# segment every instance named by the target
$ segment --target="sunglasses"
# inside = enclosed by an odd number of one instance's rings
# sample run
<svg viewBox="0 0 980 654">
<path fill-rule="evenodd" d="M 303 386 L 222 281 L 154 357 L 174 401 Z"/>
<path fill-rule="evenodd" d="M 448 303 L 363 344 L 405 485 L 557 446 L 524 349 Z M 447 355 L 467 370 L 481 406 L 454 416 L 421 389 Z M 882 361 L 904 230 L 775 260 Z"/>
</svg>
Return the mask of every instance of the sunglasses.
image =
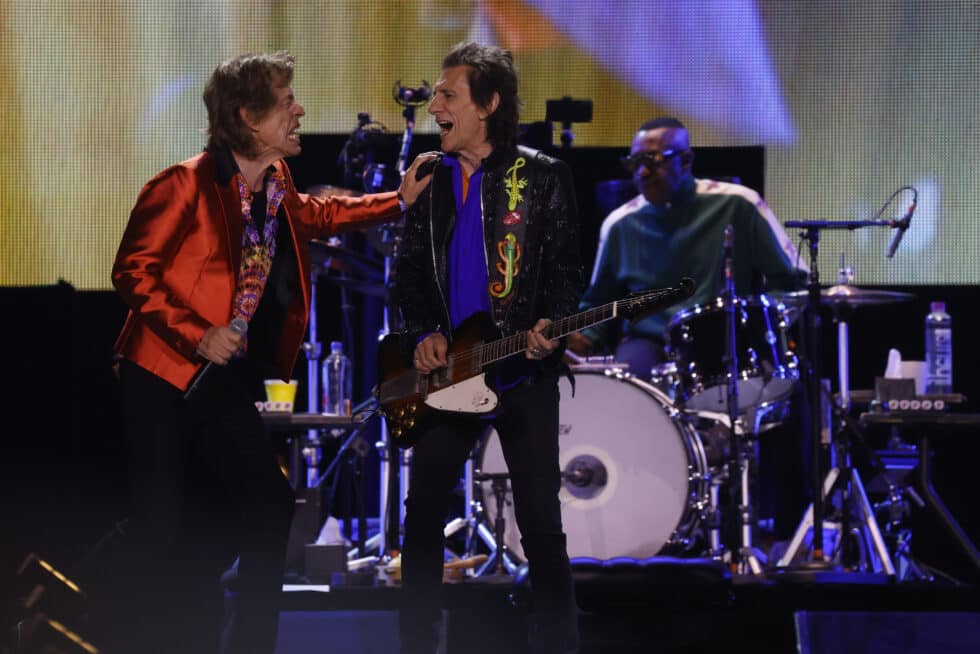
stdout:
<svg viewBox="0 0 980 654">
<path fill-rule="evenodd" d="M 689 149 L 673 149 L 660 152 L 643 152 L 621 158 L 620 161 L 622 165 L 628 172 L 633 173 L 643 166 L 651 170 L 664 166 L 672 159 L 678 156 L 682 156 L 682 163 L 687 163 L 694 153 Z"/>
</svg>

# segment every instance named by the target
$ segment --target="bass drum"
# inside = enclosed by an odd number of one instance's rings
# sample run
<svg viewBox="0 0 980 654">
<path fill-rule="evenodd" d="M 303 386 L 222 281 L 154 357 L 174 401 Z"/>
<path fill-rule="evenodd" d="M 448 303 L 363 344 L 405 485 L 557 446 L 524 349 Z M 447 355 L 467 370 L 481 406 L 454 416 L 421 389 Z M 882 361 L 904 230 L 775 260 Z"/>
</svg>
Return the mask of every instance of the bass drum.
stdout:
<svg viewBox="0 0 980 654">
<path fill-rule="evenodd" d="M 693 546 L 701 512 L 708 503 L 708 464 L 724 455 L 706 450 L 689 419 L 673 408 L 664 393 L 649 383 L 611 371 L 575 371 L 575 395 L 567 378 L 560 379 L 559 457 L 563 480 L 559 496 L 569 556 L 608 559 L 619 556 L 642 558 L 664 553 L 680 554 Z M 491 429 L 477 460 L 483 473 L 505 473 L 507 469 L 496 430 Z M 505 505 L 505 544 L 515 555 L 525 559 L 512 504 Z M 488 514 L 491 529 L 496 516 L 496 507 L 490 481 L 476 482 L 475 494 Z"/>
</svg>

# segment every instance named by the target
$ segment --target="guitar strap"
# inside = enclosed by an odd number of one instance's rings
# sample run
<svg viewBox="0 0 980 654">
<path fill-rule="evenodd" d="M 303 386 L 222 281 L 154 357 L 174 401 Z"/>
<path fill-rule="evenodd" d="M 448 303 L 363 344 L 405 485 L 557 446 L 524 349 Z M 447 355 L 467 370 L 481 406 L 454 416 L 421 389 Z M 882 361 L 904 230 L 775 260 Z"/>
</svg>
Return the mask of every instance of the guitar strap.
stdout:
<svg viewBox="0 0 980 654">
<path fill-rule="evenodd" d="M 516 295 L 515 291 L 521 271 L 521 259 L 524 253 L 529 203 L 525 189 L 532 188 L 536 178 L 535 167 L 527 165 L 527 159 L 519 149 L 511 165 L 506 169 L 503 180 L 504 193 L 499 193 L 493 216 L 500 219 L 494 221 L 494 229 L 493 240 L 496 244 L 496 257 L 490 267 L 489 290 L 491 297 L 501 305 L 507 305 Z"/>
</svg>

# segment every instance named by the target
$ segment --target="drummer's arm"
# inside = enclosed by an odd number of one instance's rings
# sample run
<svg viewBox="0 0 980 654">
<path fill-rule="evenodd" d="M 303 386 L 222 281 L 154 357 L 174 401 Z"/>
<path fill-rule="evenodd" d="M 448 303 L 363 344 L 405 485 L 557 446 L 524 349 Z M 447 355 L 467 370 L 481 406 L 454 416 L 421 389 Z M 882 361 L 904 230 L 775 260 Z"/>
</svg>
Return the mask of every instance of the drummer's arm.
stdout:
<svg viewBox="0 0 980 654">
<path fill-rule="evenodd" d="M 753 267 L 766 276 L 766 290 L 794 290 L 800 288 L 806 278 L 808 267 L 790 238 L 769 207 L 760 199 L 760 204 L 756 205 L 757 219 L 753 221 Z"/>
<path fill-rule="evenodd" d="M 608 238 L 600 242 L 590 284 L 583 295 L 578 310 L 583 311 L 622 298 L 627 292 L 617 280 L 617 263 L 609 254 L 610 250 L 607 246 L 609 242 Z M 615 321 L 608 321 L 582 330 L 573 336 L 569 335 L 569 349 L 581 355 L 593 354 L 598 350 L 607 349 L 611 351 L 615 347 L 613 342 L 616 332 Z"/>
</svg>

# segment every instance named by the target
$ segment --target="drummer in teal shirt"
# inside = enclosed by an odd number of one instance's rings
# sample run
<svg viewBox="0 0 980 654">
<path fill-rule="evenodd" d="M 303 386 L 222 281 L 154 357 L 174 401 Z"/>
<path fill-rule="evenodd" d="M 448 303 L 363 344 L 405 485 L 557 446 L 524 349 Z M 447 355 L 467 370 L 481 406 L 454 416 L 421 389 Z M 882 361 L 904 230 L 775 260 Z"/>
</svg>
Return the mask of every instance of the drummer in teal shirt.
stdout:
<svg viewBox="0 0 980 654">
<path fill-rule="evenodd" d="M 629 363 L 632 373 L 647 379 L 651 368 L 664 360 L 665 331 L 672 315 L 681 309 L 714 301 L 723 291 L 723 255 L 724 231 L 730 223 L 734 229 L 734 274 L 736 295 L 743 296 L 760 291 L 758 280 L 765 279 L 765 290 L 797 288 L 807 271 L 788 235 L 757 192 L 741 185 L 695 178 L 692 173 L 693 154 L 686 127 L 676 118 L 656 118 L 640 126 L 633 141 L 630 156 L 623 160 L 640 194 L 608 215 L 601 226 L 599 244 L 590 284 L 581 301 L 580 309 L 595 307 L 640 290 L 676 285 L 682 277 L 691 277 L 697 284 L 694 294 L 684 302 L 633 323 L 611 321 L 570 336 L 569 349 L 581 355 L 603 352 L 615 353 L 616 361 Z"/>
</svg>

